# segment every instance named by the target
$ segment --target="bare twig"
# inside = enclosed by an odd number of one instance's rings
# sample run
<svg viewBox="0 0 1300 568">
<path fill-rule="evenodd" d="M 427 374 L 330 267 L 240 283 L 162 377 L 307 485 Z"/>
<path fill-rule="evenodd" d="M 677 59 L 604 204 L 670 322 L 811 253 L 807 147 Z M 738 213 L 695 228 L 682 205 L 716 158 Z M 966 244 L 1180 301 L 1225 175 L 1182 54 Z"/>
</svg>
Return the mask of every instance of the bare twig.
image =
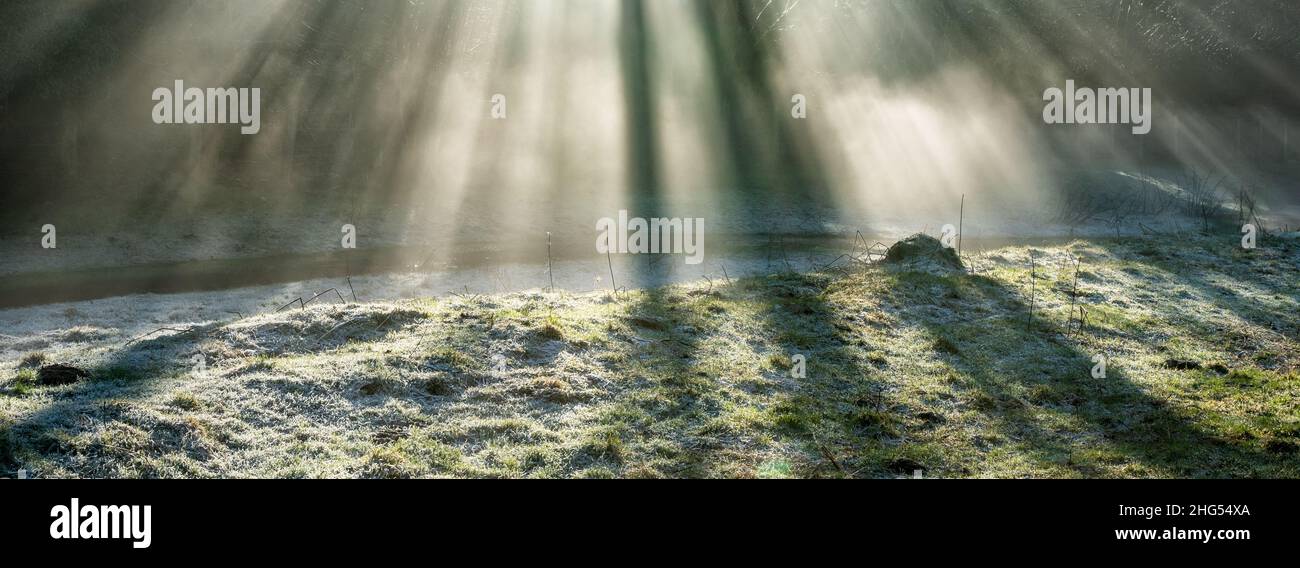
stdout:
<svg viewBox="0 0 1300 568">
<path fill-rule="evenodd" d="M 1078 258 L 1076 256 L 1075 261 L 1076 269 L 1074 273 L 1071 294 L 1071 301 L 1069 315 L 1067 322 L 1067 336 L 1069 333 L 1070 329 L 1069 329 L 1074 317 L 1075 307 L 1077 299 L 1078 279 L 1081 264 Z"/>
<path fill-rule="evenodd" d="M 814 439 L 820 453 L 841 473 L 845 472 L 844 468 L 837 461 L 829 450 L 822 444 Z"/>
<path fill-rule="evenodd" d="M 547 245 L 548 267 L 548 274 L 550 291 L 554 291 L 553 269 L 552 262 L 552 247 L 551 234 L 548 230 L 547 235 Z"/>
<path fill-rule="evenodd" d="M 614 273 L 612 266 L 612 255 L 608 249 L 607 251 L 607 263 L 610 274 L 611 282 L 611 288 L 612 288 L 614 297 L 617 298 L 618 289 L 616 283 Z"/>
<path fill-rule="evenodd" d="M 303 303 L 304 305 L 313 301 L 323 295 L 331 291 L 334 291 L 338 297 L 341 303 L 346 304 L 346 301 L 341 294 L 336 288 L 330 288 L 317 294 L 310 299 Z"/>
<path fill-rule="evenodd" d="M 305 309 L 305 304 L 302 298 L 300 297 L 291 301 L 277 309 L 276 312 L 279 312 L 286 308 L 295 303 L 299 303 L 300 309 Z"/>
<path fill-rule="evenodd" d="M 852 258 L 849 254 L 842 254 L 837 257 L 828 263 L 822 266 L 821 269 L 824 270 L 828 269 L 840 260 L 847 257 Z"/>
<path fill-rule="evenodd" d="M 1030 278 L 1031 282 L 1031 292 L 1026 331 L 1032 331 L 1033 311 L 1035 302 L 1036 282 L 1036 269 L 1034 259 L 1031 251 L 1029 255 L 1031 270 Z"/>
<path fill-rule="evenodd" d="M 959 222 L 957 238 L 958 237 L 957 253 L 959 258 L 961 257 L 962 245 L 962 238 L 964 218 L 964 194 L 962 194 L 959 210 Z"/>
<path fill-rule="evenodd" d="M 125 343 L 125 346 L 128 346 L 147 337 L 154 335 L 163 331 L 173 331 L 178 333 L 178 335 L 186 334 L 192 332 L 196 326 L 192 326 L 184 329 L 180 329 L 168 327 L 161 327 L 145 334 L 140 335 L 132 339 Z"/>
<path fill-rule="evenodd" d="M 779 28 L 781 22 L 787 14 L 799 4 L 800 0 L 786 0 L 782 11 L 774 19 L 771 25 L 764 31 L 759 36 L 760 39 L 764 37 L 769 33 Z"/>
<path fill-rule="evenodd" d="M 471 294 L 468 289 L 468 285 L 465 285 L 462 292 L 449 291 L 449 294 L 455 297 L 463 299 L 471 303 L 477 303 L 482 296 L 478 294 Z"/>
</svg>

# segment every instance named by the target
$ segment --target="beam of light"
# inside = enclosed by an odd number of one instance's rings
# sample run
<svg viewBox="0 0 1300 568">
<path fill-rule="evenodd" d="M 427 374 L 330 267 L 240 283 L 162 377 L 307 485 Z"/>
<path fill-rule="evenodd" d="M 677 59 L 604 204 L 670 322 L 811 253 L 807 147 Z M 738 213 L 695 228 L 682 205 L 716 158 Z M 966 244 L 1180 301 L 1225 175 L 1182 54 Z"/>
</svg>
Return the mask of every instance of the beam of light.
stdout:
<svg viewBox="0 0 1300 568">
<path fill-rule="evenodd" d="M 445 266 L 482 253 L 536 260 L 547 231 L 589 255 L 593 220 L 626 208 L 644 216 L 712 216 L 715 232 L 750 233 L 793 231 L 809 216 L 827 232 L 861 225 L 908 231 L 951 221 L 962 195 L 992 223 L 1054 198 L 1060 168 L 1168 169 L 1195 166 L 1246 177 L 1259 153 L 1289 137 L 1286 109 L 1263 104 L 1243 109 L 1158 106 L 1155 132 L 1146 138 L 1118 135 L 1118 128 L 1048 128 L 1039 119 L 1041 89 L 1074 78 L 1105 86 L 1136 86 L 1171 73 L 1159 49 L 1201 49 L 1243 67 L 1260 84 L 1296 100 L 1300 83 L 1283 56 L 1250 47 L 1286 45 L 1263 8 L 1208 2 L 847 1 L 735 0 L 309 2 L 296 0 L 168 3 L 63 2 L 32 18 L 21 5 L 6 12 L 34 23 L 2 41 L 14 54 L 0 65 L 4 100 L 11 110 L 57 109 L 50 132 L 38 134 L 26 156 L 39 156 L 36 179 L 80 200 L 116 234 L 190 230 L 206 251 L 330 250 L 343 223 L 357 224 L 364 246 L 410 245 L 430 248 L 426 263 Z M 149 91 L 178 79 L 199 87 L 260 87 L 263 91 L 263 132 L 247 137 L 227 127 L 149 125 Z M 807 96 L 807 120 L 790 117 L 792 94 Z M 33 129 L 41 120 L 5 116 L 6 129 Z M 495 94 L 506 96 L 507 119 L 490 117 Z"/>
</svg>

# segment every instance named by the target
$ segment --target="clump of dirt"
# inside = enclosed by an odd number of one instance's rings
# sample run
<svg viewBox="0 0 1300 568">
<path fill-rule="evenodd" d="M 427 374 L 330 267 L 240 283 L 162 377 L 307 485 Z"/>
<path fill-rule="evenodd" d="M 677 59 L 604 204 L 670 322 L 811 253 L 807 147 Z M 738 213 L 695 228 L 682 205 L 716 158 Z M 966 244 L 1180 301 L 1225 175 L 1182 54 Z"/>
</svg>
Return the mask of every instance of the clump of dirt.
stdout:
<svg viewBox="0 0 1300 568">
<path fill-rule="evenodd" d="M 965 269 L 954 249 L 943 246 L 939 240 L 924 234 L 918 233 L 897 242 L 888 249 L 885 256 L 885 263 L 890 264 L 908 264 L 918 262 L 931 261 L 944 267 L 959 270 Z"/>
<path fill-rule="evenodd" d="M 1229 374 L 1230 370 L 1226 365 L 1217 362 L 1204 364 L 1198 361 L 1173 358 L 1168 358 L 1162 362 L 1161 366 L 1167 369 L 1180 370 L 1209 370 L 1221 375 Z"/>
<path fill-rule="evenodd" d="M 1165 360 L 1162 364 L 1163 368 L 1178 370 L 1199 370 L 1202 366 L 1198 361 L 1178 359 L 1174 358 L 1170 358 Z"/>
<path fill-rule="evenodd" d="M 922 464 L 908 457 L 901 457 L 890 461 L 886 465 L 886 469 L 893 473 L 907 475 L 913 474 L 918 470 L 924 470 L 925 468 Z"/>
<path fill-rule="evenodd" d="M 44 386 L 50 386 L 71 384 L 89 376 L 90 375 L 88 371 L 72 366 L 60 364 L 52 364 L 41 367 L 37 372 L 37 383 Z"/>
</svg>

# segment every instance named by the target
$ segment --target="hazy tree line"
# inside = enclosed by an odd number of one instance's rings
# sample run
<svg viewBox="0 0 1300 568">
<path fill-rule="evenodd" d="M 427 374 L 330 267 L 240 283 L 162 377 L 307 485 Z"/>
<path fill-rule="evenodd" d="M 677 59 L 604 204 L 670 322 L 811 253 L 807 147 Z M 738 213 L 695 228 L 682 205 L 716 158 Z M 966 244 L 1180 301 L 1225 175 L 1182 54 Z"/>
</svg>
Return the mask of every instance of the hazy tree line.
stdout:
<svg viewBox="0 0 1300 568">
<path fill-rule="evenodd" d="M 366 82 L 409 55 L 411 47 L 401 39 L 425 35 L 454 37 L 466 19 L 477 17 L 473 1 L 296 3 L 260 34 L 228 38 L 205 37 L 204 22 L 187 22 L 191 30 L 170 32 L 195 41 L 175 44 L 192 58 L 239 58 L 245 62 L 235 80 L 257 77 L 265 93 L 294 86 L 320 93 L 309 100 L 310 120 L 298 109 L 278 108 L 270 95 L 263 121 L 294 120 L 286 136 L 246 138 L 230 131 L 179 134 L 167 144 L 132 150 L 121 132 L 106 134 L 97 126 L 137 124 L 109 113 L 147 116 L 151 101 L 121 90 L 124 69 L 149 67 L 154 56 L 171 75 L 185 74 L 174 56 L 136 50 L 160 31 L 164 14 L 175 16 L 203 3 L 155 0 L 100 0 L 88 3 L 21 0 L 0 5 L 0 175 L 8 214 L 43 203 L 111 193 L 105 189 L 143 170 L 158 172 L 151 185 L 134 184 L 112 195 L 134 194 L 136 209 L 166 195 L 170 171 L 207 147 L 223 165 L 247 164 L 280 151 L 292 155 L 319 150 L 333 184 L 378 183 L 393 156 L 371 151 L 369 141 L 390 125 L 364 126 L 366 109 L 378 106 Z M 1039 104 L 1036 93 L 1067 78 L 1104 85 L 1154 87 L 1163 102 L 1222 111 L 1260 106 L 1294 117 L 1300 104 L 1300 1 L 1278 0 L 706 0 L 694 12 L 711 39 L 708 68 L 718 71 L 719 93 L 754 94 L 755 100 L 786 103 L 786 94 L 774 92 L 770 71 L 785 64 L 779 48 L 800 27 L 840 39 L 828 43 L 830 68 L 817 71 L 833 77 L 869 74 L 890 82 L 918 81 L 948 66 L 973 66 L 1025 96 L 1026 107 Z M 790 151 L 811 142 L 777 122 L 757 125 L 740 115 L 731 120 L 730 139 L 742 146 L 756 137 L 746 128 L 765 130 L 799 166 L 799 180 L 816 180 L 815 152 Z M 638 30 L 640 19 L 625 17 L 637 0 L 623 0 L 622 64 L 630 85 L 654 80 L 635 51 L 639 46 L 671 42 L 671 30 Z M 430 62 L 456 56 L 450 40 L 426 42 Z M 419 101 L 400 109 L 409 125 L 429 110 Z M 279 175 L 260 167 L 228 170 L 252 180 Z M 267 60 L 270 53 L 281 53 L 295 68 L 277 71 Z M 635 133 L 631 144 L 653 149 L 656 140 Z M 651 152 L 631 166 L 653 171 L 655 159 Z M 653 104 L 651 99 L 632 98 L 629 108 Z M 425 80 L 437 80 L 442 68 L 432 65 Z M 230 4 L 229 17 L 252 4 Z M 519 46 L 505 45 L 506 56 Z M 157 85 L 138 86 L 145 93 Z"/>
<path fill-rule="evenodd" d="M 872 33 L 860 33 L 860 48 L 837 54 L 841 72 L 861 72 L 864 68 L 897 80 L 916 78 L 953 64 L 977 64 L 992 76 L 1040 87 L 1045 80 L 1066 77 L 1084 81 L 1156 86 L 1167 99 L 1194 104 L 1223 105 L 1265 104 L 1295 110 L 1300 104 L 1300 3 L 1289 0 L 930 0 L 903 2 L 874 0 L 835 0 L 834 11 L 808 10 L 804 23 L 826 29 L 866 23 Z M 765 5 L 769 0 L 749 0 L 753 5 Z M 798 6 L 786 18 L 799 17 Z M 779 42 L 779 33 L 768 38 Z"/>
</svg>

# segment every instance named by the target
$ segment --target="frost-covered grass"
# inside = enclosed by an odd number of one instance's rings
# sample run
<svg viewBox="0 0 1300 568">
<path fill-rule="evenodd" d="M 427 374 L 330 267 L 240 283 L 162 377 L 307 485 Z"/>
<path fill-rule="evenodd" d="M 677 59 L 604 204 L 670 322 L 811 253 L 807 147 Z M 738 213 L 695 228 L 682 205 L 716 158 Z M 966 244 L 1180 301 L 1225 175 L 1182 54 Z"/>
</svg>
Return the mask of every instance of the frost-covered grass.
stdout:
<svg viewBox="0 0 1300 568">
<path fill-rule="evenodd" d="M 1227 236 L 1158 237 L 999 249 L 974 257 L 974 275 L 921 265 L 869 267 L 696 283 L 619 294 L 458 296 L 407 302 L 322 306 L 237 318 L 126 344 L 127 337 L 70 327 L 56 348 L 0 361 L 0 469 L 45 477 L 481 477 L 910 477 L 919 468 L 929 477 L 1293 477 L 1300 476 L 1300 241 L 1270 237 L 1248 252 Z M 36 385 L 34 366 L 63 361 L 92 369 L 92 379 L 66 386 Z M 1081 259 L 1077 303 L 1085 307 L 1089 324 L 1081 330 L 1069 322 L 1075 258 Z M 1035 260 L 1034 321 L 1028 323 L 1030 253 Z M 806 356 L 806 377 L 791 376 L 791 355 Z M 1108 357 L 1106 379 L 1090 376 L 1097 354 Z"/>
</svg>

